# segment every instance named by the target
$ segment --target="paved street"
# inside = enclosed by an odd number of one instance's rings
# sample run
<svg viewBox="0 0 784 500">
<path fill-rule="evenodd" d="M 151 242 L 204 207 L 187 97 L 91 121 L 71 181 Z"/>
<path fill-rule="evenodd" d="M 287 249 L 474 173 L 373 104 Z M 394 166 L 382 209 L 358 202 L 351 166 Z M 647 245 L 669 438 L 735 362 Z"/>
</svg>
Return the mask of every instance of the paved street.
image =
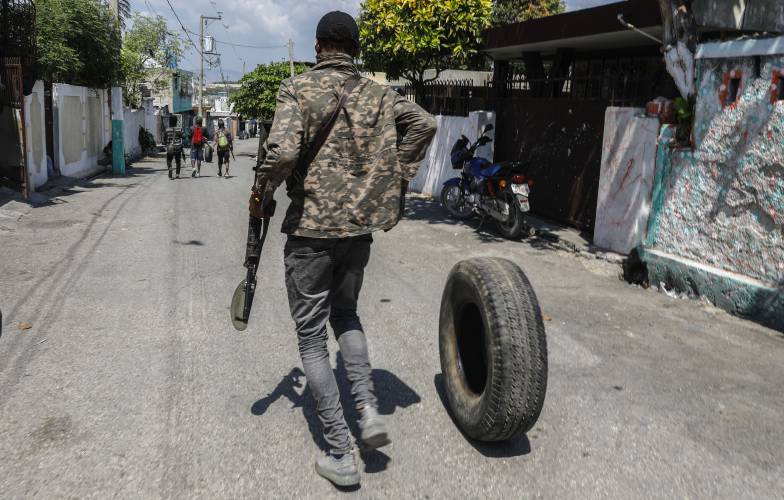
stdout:
<svg viewBox="0 0 784 500">
<path fill-rule="evenodd" d="M 412 199 L 407 220 L 391 232 L 377 235 L 360 310 L 367 331 L 382 413 L 390 414 L 393 445 L 367 456 L 361 490 L 342 494 L 312 471 L 319 444 L 314 404 L 305 391 L 283 285 L 282 238 L 278 230 L 285 206 L 280 206 L 264 251 L 260 285 L 249 331 L 240 334 L 230 327 L 228 307 L 231 294 L 242 275 L 253 140 L 240 143 L 230 179 L 217 178 L 215 166 L 205 166 L 203 178 L 168 181 L 162 158 L 136 163 L 126 178 L 99 177 L 68 189 L 22 218 L 14 230 L 0 233 L 0 305 L 4 320 L 0 349 L 0 496 L 4 498 L 275 498 L 356 496 L 366 498 L 721 498 L 784 497 L 784 422 L 784 336 L 692 301 L 681 301 L 619 281 L 619 266 L 562 253 L 541 242 L 510 242 L 499 239 L 487 228 L 451 223 L 432 201 Z M 528 273 L 547 316 L 550 368 L 548 394 L 540 421 L 527 437 L 496 446 L 469 441 L 454 427 L 442 403 L 437 342 L 438 308 L 447 273 L 456 261 L 473 256 L 503 256 L 515 261 Z"/>
</svg>

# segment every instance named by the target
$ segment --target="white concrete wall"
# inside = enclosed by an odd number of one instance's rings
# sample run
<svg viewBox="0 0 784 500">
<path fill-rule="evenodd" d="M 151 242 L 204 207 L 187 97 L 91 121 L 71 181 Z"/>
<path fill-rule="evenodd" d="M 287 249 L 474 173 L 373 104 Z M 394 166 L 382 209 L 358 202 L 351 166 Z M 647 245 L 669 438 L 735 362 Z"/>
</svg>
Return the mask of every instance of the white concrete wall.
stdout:
<svg viewBox="0 0 784 500">
<path fill-rule="evenodd" d="M 146 112 L 142 109 L 135 109 L 125 108 L 123 113 L 124 119 L 123 125 L 124 137 L 124 146 L 125 154 L 133 160 L 142 156 L 142 150 L 138 139 L 140 127 L 146 127 Z"/>
<path fill-rule="evenodd" d="M 481 111 L 470 113 L 469 117 L 437 116 L 438 131 L 415 178 L 411 182 L 409 187 L 410 191 L 416 192 L 435 197 L 440 196 L 443 183 L 450 178 L 459 176 L 459 171 L 452 168 L 450 157 L 450 152 L 455 142 L 464 134 L 472 142 L 478 138 L 485 124 L 495 124 L 495 113 Z M 492 143 L 477 149 L 477 156 L 483 157 L 492 161 L 494 148 Z M 489 132 L 489 137 L 494 138 L 494 132 Z"/>
<path fill-rule="evenodd" d="M 55 151 L 53 157 L 62 174 L 66 176 L 85 177 L 101 171 L 105 168 L 97 163 L 103 154 L 102 149 L 110 139 L 110 126 L 107 94 L 105 90 L 97 90 L 65 84 L 54 84 L 53 96 L 54 112 L 54 135 Z"/>
<path fill-rule="evenodd" d="M 651 207 L 651 195 L 654 178 L 659 125 L 658 119 L 645 116 L 642 108 L 609 107 L 606 111 L 602 157 L 594 238 L 594 245 L 620 253 L 627 254 L 644 241 Z"/>
<path fill-rule="evenodd" d="M 45 123 L 44 98 L 44 85 L 42 81 L 37 81 L 34 85 L 31 94 L 25 97 L 24 106 L 25 106 L 26 152 L 27 159 L 28 179 L 30 189 L 34 190 L 45 184 L 48 180 Z"/>
</svg>

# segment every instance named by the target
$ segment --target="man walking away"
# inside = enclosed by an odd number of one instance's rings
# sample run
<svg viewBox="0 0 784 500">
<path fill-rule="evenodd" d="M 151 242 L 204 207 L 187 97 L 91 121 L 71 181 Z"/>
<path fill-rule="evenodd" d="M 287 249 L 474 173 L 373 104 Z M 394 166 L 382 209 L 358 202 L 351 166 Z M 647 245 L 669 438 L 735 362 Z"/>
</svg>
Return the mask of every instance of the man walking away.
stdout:
<svg viewBox="0 0 784 500">
<path fill-rule="evenodd" d="M 218 119 L 218 128 L 215 133 L 214 138 L 215 150 L 216 148 L 218 159 L 218 177 L 222 176 L 222 166 L 225 162 L 226 168 L 226 178 L 229 178 L 229 172 L 230 154 L 233 149 L 233 139 L 230 133 L 226 128 L 223 119 Z"/>
<path fill-rule="evenodd" d="M 288 236 L 284 251 L 285 279 L 290 309 L 297 333 L 299 350 L 308 385 L 315 399 L 329 454 L 316 460 L 316 472 L 339 486 L 354 486 L 360 482 L 352 438 L 341 407 L 338 388 L 329 359 L 327 347 L 327 321 L 331 325 L 340 348 L 360 421 L 361 439 L 368 450 L 390 443 L 385 418 L 379 415 L 365 334 L 357 312 L 357 303 L 371 251 L 372 232 L 394 228 L 402 215 L 402 201 L 409 179 L 413 178 L 437 128 L 433 117 L 389 88 L 360 77 L 354 60 L 360 52 L 357 22 L 347 13 L 331 12 L 323 17 L 317 27 L 317 64 L 309 72 L 283 81 L 278 96 L 276 113 L 267 143 L 269 153 L 260 168 L 250 203 L 251 215 L 262 218 L 272 217 L 274 189 L 285 180 L 291 202 L 281 228 Z"/>
<path fill-rule="evenodd" d="M 203 152 L 204 150 L 204 146 L 207 142 L 207 133 L 206 128 L 202 126 L 203 122 L 202 117 L 196 117 L 195 124 L 192 136 L 191 153 L 192 177 L 199 177 L 201 165 L 204 158 Z"/>
<path fill-rule="evenodd" d="M 169 120 L 169 126 L 165 132 L 165 140 L 167 156 L 166 157 L 169 178 L 173 180 L 173 167 L 172 162 L 174 159 L 176 166 L 176 178 L 180 179 L 181 159 L 184 159 L 183 146 L 183 133 L 181 128 L 177 126 L 178 119 L 176 115 L 170 115 Z"/>
</svg>

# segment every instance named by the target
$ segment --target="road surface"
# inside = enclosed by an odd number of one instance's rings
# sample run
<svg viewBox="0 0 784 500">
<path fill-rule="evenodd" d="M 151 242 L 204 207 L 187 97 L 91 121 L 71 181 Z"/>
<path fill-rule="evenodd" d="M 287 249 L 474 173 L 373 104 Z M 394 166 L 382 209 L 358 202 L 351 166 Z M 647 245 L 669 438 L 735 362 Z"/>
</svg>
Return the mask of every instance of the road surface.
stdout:
<svg viewBox="0 0 784 500">
<path fill-rule="evenodd" d="M 71 187 L 21 219 L 14 230 L 0 232 L 0 305 L 5 319 L 0 344 L 0 490 L 2 498 L 321 498 L 351 496 L 366 498 L 697 498 L 782 497 L 784 434 L 784 336 L 695 302 L 678 300 L 620 282 L 617 266 L 560 252 L 541 242 L 510 242 L 499 239 L 488 228 L 452 223 L 430 200 L 412 199 L 406 220 L 390 233 L 377 234 L 360 307 L 369 340 L 381 410 L 390 415 L 393 445 L 365 457 L 362 489 L 349 493 L 339 492 L 312 471 L 320 442 L 313 401 L 305 389 L 283 285 L 282 236 L 277 232 L 285 206 L 281 205 L 263 255 L 260 286 L 249 330 L 239 334 L 230 327 L 228 306 L 233 289 L 241 278 L 253 141 L 240 141 L 231 179 L 217 178 L 213 164 L 200 179 L 168 180 L 162 158 L 136 163 L 126 178 L 100 177 Z M 469 441 L 454 426 L 444 407 L 437 347 L 437 320 L 442 288 L 453 263 L 472 256 L 502 256 L 516 261 L 529 275 L 547 316 L 550 368 L 548 394 L 540 421 L 528 435 L 504 444 L 487 445 Z"/>
</svg>

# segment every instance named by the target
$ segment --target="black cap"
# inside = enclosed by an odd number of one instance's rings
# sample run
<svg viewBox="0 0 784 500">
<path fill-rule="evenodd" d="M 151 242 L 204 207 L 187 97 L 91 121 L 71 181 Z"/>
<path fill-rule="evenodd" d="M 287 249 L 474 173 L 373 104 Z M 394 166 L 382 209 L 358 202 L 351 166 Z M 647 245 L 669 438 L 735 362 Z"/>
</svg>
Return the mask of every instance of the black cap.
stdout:
<svg viewBox="0 0 784 500">
<path fill-rule="evenodd" d="M 350 41 L 359 47 L 359 28 L 354 18 L 350 15 L 344 12 L 338 11 L 333 11 L 323 16 L 318 24 L 316 32 L 316 38 L 320 40 L 330 40 L 339 42 Z"/>
</svg>

